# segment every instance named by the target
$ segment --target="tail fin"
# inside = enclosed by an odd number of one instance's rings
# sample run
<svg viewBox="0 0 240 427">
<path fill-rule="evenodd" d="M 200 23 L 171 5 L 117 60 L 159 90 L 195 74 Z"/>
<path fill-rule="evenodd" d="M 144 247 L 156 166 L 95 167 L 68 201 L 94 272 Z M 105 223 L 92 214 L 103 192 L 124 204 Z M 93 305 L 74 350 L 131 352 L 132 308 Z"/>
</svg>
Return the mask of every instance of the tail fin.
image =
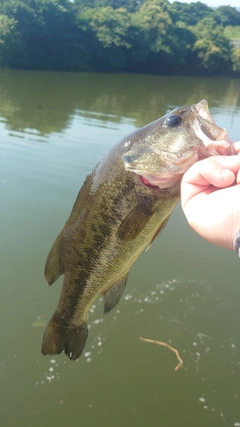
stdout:
<svg viewBox="0 0 240 427">
<path fill-rule="evenodd" d="M 64 351 L 71 360 L 75 360 L 79 358 L 84 348 L 88 335 L 88 330 L 86 322 L 79 326 L 71 326 L 73 325 L 66 326 L 56 323 L 53 315 L 49 322 L 44 334 L 43 338 L 42 347 L 42 354 L 44 355 L 51 354 L 49 355 L 59 354 Z"/>
</svg>

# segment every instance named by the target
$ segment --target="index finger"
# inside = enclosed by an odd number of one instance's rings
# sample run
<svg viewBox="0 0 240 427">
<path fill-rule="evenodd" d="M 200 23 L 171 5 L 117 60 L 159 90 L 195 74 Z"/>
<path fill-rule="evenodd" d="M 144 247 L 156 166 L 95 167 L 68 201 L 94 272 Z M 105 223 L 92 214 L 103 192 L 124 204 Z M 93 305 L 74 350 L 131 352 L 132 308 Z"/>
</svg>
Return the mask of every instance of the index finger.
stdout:
<svg viewBox="0 0 240 427">
<path fill-rule="evenodd" d="M 235 141 L 237 142 L 233 143 L 236 154 L 239 154 L 240 152 L 240 141 Z"/>
<path fill-rule="evenodd" d="M 181 201 L 183 208 L 189 200 L 196 195 L 205 191 L 211 186 L 218 188 L 224 188 L 233 184 L 235 180 L 235 176 L 240 168 L 240 156 L 235 155 L 233 156 L 213 156 L 195 163 L 188 170 L 183 176 L 181 186 Z"/>
</svg>

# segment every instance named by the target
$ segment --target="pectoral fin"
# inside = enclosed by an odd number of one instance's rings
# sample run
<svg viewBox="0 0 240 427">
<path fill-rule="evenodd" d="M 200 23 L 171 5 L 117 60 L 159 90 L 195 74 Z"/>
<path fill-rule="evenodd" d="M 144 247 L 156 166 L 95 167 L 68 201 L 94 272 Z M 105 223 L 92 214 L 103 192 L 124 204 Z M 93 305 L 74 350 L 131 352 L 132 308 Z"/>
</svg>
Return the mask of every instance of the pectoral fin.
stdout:
<svg viewBox="0 0 240 427">
<path fill-rule="evenodd" d="M 63 271 L 61 263 L 62 241 L 62 232 L 61 232 L 55 241 L 48 255 L 45 267 L 45 269 L 44 273 L 49 285 L 53 284 L 63 273 Z"/>
<path fill-rule="evenodd" d="M 126 242 L 132 241 L 134 239 L 140 234 L 147 224 L 151 218 L 153 214 L 152 210 L 146 205 L 139 204 L 132 210 L 122 222 L 119 227 L 117 231 L 117 237 Z"/>
<path fill-rule="evenodd" d="M 120 299 L 122 295 L 126 285 L 128 277 L 128 272 L 127 275 L 123 277 L 120 281 L 111 286 L 108 290 L 102 293 L 104 310 L 104 314 L 110 312 L 112 308 L 114 308 Z"/>
<path fill-rule="evenodd" d="M 156 238 L 162 231 L 166 225 L 170 217 L 170 214 L 163 222 L 158 229 L 151 240 L 146 249 L 146 251 L 149 249 Z"/>
</svg>

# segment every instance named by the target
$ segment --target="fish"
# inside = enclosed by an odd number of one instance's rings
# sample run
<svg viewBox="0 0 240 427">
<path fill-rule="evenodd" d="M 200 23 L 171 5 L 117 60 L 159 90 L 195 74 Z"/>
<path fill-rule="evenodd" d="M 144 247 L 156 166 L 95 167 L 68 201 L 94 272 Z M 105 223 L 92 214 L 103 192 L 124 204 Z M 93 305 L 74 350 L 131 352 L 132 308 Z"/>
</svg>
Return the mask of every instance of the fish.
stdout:
<svg viewBox="0 0 240 427">
<path fill-rule="evenodd" d="M 87 314 L 96 297 L 102 295 L 104 315 L 111 311 L 120 300 L 127 282 L 130 268 L 144 249 L 148 249 L 167 224 L 168 220 L 180 197 L 180 182 L 183 175 L 192 164 L 201 159 L 214 155 L 234 155 L 234 149 L 225 129 L 218 127 L 211 116 L 206 99 L 190 106 L 176 108 L 162 117 L 128 135 L 115 145 L 110 150 L 87 177 L 76 199 L 69 218 L 54 243 L 47 257 L 45 268 L 45 276 L 49 285 L 53 284 L 60 276 L 64 275 L 63 285 L 58 305 L 50 320 L 44 333 L 41 350 L 43 355 L 54 355 L 64 352 L 72 360 L 78 359 L 82 353 L 88 336 Z"/>
</svg>

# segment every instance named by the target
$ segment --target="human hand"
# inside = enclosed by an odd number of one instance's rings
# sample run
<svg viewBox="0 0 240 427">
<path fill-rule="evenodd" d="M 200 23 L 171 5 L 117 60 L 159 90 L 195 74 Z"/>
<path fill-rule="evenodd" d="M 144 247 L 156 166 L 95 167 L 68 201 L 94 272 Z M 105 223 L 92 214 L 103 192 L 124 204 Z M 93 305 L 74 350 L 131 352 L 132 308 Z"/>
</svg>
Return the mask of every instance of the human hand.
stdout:
<svg viewBox="0 0 240 427">
<path fill-rule="evenodd" d="M 233 250 L 233 241 L 236 234 L 240 228 L 240 155 L 235 155 L 231 156 L 214 156 L 200 161 L 196 163 L 184 174 L 181 185 L 181 202 L 184 213 L 191 227 L 201 236 L 213 244 Z M 240 142 L 234 143 L 235 152 L 240 154 Z"/>
</svg>

